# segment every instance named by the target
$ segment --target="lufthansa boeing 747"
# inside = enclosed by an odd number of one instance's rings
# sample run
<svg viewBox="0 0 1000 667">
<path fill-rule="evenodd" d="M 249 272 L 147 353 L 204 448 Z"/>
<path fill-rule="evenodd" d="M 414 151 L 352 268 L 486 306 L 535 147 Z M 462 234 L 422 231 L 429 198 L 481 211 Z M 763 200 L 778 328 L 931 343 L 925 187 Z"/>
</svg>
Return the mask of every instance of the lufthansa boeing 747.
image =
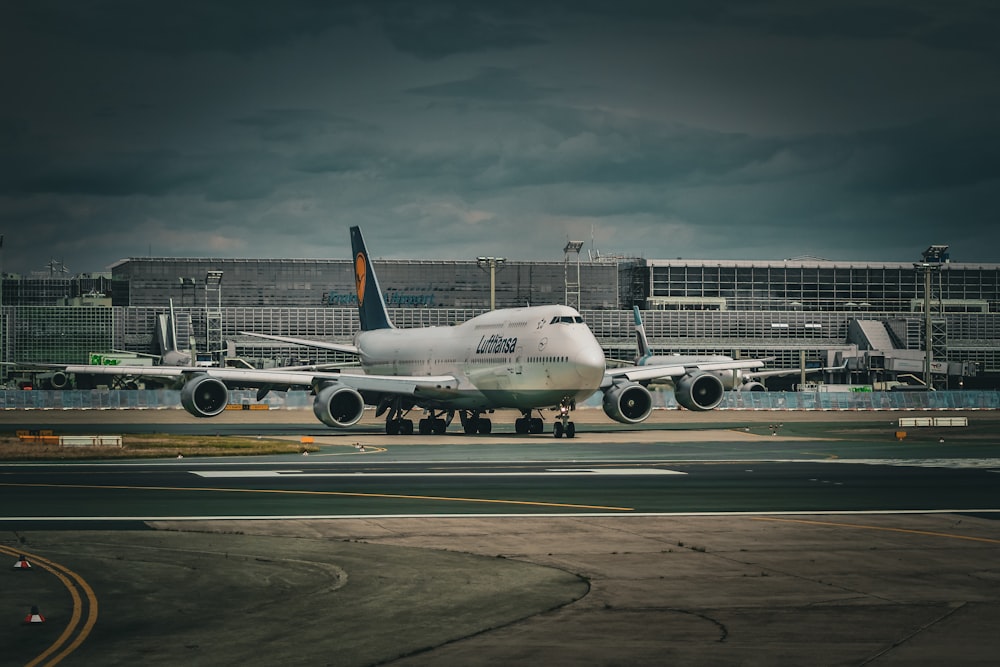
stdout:
<svg viewBox="0 0 1000 667">
<path fill-rule="evenodd" d="M 348 427 L 360 422 L 366 405 L 375 406 L 377 417 L 384 414 L 387 434 L 413 434 L 415 425 L 408 415 L 416 408 L 424 412 L 416 427 L 420 434 L 443 433 L 457 413 L 466 434 L 492 432 L 491 414 L 498 409 L 517 409 L 522 415 L 514 422 L 517 433 L 540 433 L 544 430 L 543 411 L 554 410 L 553 436 L 575 437 L 576 429 L 570 415 L 578 403 L 601 390 L 604 411 L 613 420 L 630 424 L 645 421 L 652 409 L 652 397 L 645 385 L 656 379 L 671 378 L 679 404 L 691 410 L 711 410 L 721 401 L 724 389 L 716 371 L 760 368 L 764 362 L 753 360 L 708 361 L 698 364 L 669 363 L 608 369 L 602 348 L 576 309 L 555 305 L 493 310 L 454 326 L 400 329 L 393 326 L 359 226 L 350 228 L 360 328 L 351 345 L 247 332 L 255 337 L 358 355 L 362 373 L 301 369 L 245 369 L 202 367 L 128 367 L 66 366 L 66 372 L 176 378 L 182 382 L 181 403 L 194 417 L 215 417 L 227 407 L 229 387 L 257 387 L 259 400 L 272 388 L 309 387 L 315 395 L 313 410 L 319 420 L 330 427 Z"/>
</svg>

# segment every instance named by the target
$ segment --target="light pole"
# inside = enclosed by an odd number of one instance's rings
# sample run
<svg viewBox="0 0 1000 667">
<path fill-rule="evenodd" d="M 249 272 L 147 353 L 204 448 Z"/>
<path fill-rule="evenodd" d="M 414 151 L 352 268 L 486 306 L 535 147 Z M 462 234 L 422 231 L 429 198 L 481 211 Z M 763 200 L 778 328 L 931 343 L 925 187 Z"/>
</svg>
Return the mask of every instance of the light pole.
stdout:
<svg viewBox="0 0 1000 667">
<path fill-rule="evenodd" d="M 0 383 L 4 383 L 7 378 L 5 361 L 8 353 L 5 337 L 5 315 L 3 307 L 3 280 L 4 276 L 3 257 L 3 246 L 4 236 L 0 233 Z"/>
<path fill-rule="evenodd" d="M 225 367 L 224 352 L 222 341 L 223 334 L 222 327 L 221 286 L 224 271 L 218 270 L 208 270 L 205 279 L 206 325 L 206 347 L 219 367 Z M 215 295 L 214 302 L 210 297 L 210 293 Z"/>
<path fill-rule="evenodd" d="M 580 251 L 584 242 L 571 241 L 567 241 L 564 250 L 564 280 L 565 296 L 564 301 L 565 305 L 580 309 L 581 305 L 580 255 Z M 576 276 L 575 281 L 570 281 L 569 262 L 570 253 L 576 253 Z"/>
<path fill-rule="evenodd" d="M 925 351 L 924 366 L 923 370 L 925 387 L 932 388 L 931 368 L 932 358 L 932 348 L 931 339 L 932 335 L 931 324 L 931 276 L 933 271 L 941 267 L 924 261 L 920 263 L 914 263 L 914 267 L 923 275 L 924 281 L 924 301 L 923 305 L 924 317 L 924 347 Z"/>
<path fill-rule="evenodd" d="M 490 277 L 490 311 L 495 310 L 495 275 L 497 270 L 505 264 L 507 258 L 499 257 L 489 257 L 481 256 L 477 258 L 477 265 L 482 269 L 489 269 Z"/>
<path fill-rule="evenodd" d="M 931 369 L 933 353 L 933 337 L 931 316 L 932 274 L 940 271 L 943 263 L 948 262 L 948 245 L 932 245 L 922 253 L 923 261 L 913 263 L 914 268 L 924 276 L 924 300 L 923 304 L 924 316 L 925 351 L 924 368 L 924 382 L 927 389 L 933 388 Z"/>
</svg>

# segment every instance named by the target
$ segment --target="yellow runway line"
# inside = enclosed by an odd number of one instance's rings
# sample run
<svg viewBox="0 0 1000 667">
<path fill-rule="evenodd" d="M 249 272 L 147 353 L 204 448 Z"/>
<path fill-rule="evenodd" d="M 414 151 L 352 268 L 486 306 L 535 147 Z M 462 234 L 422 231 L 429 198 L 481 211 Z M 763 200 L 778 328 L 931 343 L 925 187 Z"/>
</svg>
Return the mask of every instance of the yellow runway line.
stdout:
<svg viewBox="0 0 1000 667">
<path fill-rule="evenodd" d="M 0 486 L 45 488 L 69 488 L 80 489 L 170 491 L 210 492 L 217 493 L 249 493 L 272 494 L 384 498 L 418 500 L 431 500 L 449 502 L 484 503 L 536 506 L 594 510 L 607 510 L 627 512 L 634 511 L 634 508 L 624 507 L 585 505 L 536 501 L 430 496 L 349 492 L 288 490 L 278 489 L 247 489 L 200 487 L 175 487 L 108 485 L 50 484 L 0 483 Z"/>
<path fill-rule="evenodd" d="M 0 545 L 0 552 L 9 554 L 16 557 L 22 555 L 32 562 L 56 576 L 68 590 L 73 600 L 73 609 L 69 623 L 57 639 L 44 651 L 25 666 L 32 667 L 43 664 L 43 661 L 52 656 L 44 665 L 55 665 L 79 647 L 89 635 L 97 621 L 98 613 L 98 604 L 95 592 L 82 577 L 65 566 L 38 555 Z M 63 646 L 77 630 L 83 615 L 83 604 L 80 592 L 86 596 L 88 603 L 87 619 L 75 638 L 67 646 Z M 61 649 L 60 653 L 52 655 Z"/>
</svg>

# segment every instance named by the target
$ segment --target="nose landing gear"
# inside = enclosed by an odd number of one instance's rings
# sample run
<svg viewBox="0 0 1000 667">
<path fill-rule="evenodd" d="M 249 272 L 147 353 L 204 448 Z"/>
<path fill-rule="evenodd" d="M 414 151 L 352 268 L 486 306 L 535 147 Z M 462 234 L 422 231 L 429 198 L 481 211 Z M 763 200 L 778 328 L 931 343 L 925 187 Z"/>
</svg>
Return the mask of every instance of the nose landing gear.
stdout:
<svg viewBox="0 0 1000 667">
<path fill-rule="evenodd" d="M 570 412 L 576 405 L 571 401 L 564 400 L 559 406 L 557 419 L 554 423 L 553 428 L 553 436 L 560 439 L 564 435 L 568 438 L 575 438 L 575 423 L 570 420 Z"/>
</svg>

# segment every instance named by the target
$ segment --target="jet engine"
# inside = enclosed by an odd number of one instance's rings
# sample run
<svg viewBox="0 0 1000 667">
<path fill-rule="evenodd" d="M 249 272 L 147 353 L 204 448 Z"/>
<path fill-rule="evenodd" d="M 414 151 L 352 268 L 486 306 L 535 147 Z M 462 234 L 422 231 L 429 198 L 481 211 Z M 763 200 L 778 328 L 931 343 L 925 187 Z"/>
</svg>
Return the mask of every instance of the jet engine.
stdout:
<svg viewBox="0 0 1000 667">
<path fill-rule="evenodd" d="M 737 389 L 738 391 L 749 392 L 762 392 L 767 391 L 766 387 L 762 383 L 755 381 L 748 381 L 741 384 Z"/>
<path fill-rule="evenodd" d="M 70 389 L 70 383 L 68 374 L 62 371 L 54 371 L 56 372 L 41 374 L 36 377 L 34 383 L 37 388 L 57 390 Z"/>
<path fill-rule="evenodd" d="M 619 422 L 632 424 L 642 422 L 650 415 L 652 408 L 652 398 L 650 392 L 643 385 L 636 383 L 624 383 L 615 385 L 604 392 L 603 409 L 607 416 Z"/>
<path fill-rule="evenodd" d="M 53 389 L 61 390 L 69 388 L 70 381 L 69 380 L 69 376 L 64 372 L 58 371 L 53 373 L 50 381 Z"/>
<path fill-rule="evenodd" d="M 181 388 L 181 403 L 185 410 L 196 417 L 213 417 L 221 413 L 227 406 L 229 399 L 228 389 L 222 381 L 203 373 L 193 375 Z"/>
<path fill-rule="evenodd" d="M 705 411 L 713 409 L 720 404 L 724 396 L 725 389 L 721 380 L 714 374 L 704 372 L 686 375 L 675 383 L 675 397 L 679 405 L 693 411 Z"/>
<path fill-rule="evenodd" d="M 364 401 L 359 392 L 352 388 L 338 383 L 328 385 L 319 391 L 315 398 L 313 408 L 315 416 L 326 425 L 332 427 L 348 427 L 357 423 L 363 417 Z"/>
</svg>

